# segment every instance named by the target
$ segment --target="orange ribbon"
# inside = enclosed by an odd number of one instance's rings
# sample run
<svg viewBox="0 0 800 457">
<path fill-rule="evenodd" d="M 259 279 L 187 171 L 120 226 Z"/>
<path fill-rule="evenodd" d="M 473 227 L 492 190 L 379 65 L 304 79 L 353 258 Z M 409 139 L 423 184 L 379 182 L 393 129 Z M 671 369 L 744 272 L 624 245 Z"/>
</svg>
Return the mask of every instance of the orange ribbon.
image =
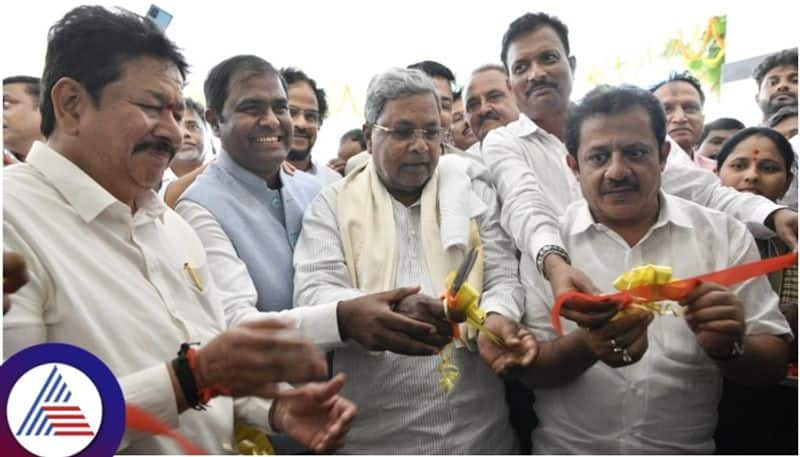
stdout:
<svg viewBox="0 0 800 457">
<path fill-rule="evenodd" d="M 559 334 L 563 334 L 560 318 L 561 308 L 566 301 L 575 298 L 579 298 L 590 303 L 599 303 L 609 301 L 616 301 L 620 303 L 618 309 L 622 310 L 641 300 L 650 301 L 670 300 L 679 301 L 685 297 L 702 282 L 713 282 L 724 286 L 728 286 L 765 274 L 787 268 L 797 263 L 798 253 L 794 252 L 780 256 L 736 266 L 726 269 L 682 280 L 673 281 L 663 285 L 645 285 L 617 293 L 604 295 L 592 295 L 574 291 L 567 292 L 558 296 L 554 304 L 551 314 L 551 321 L 553 326 Z"/>
<path fill-rule="evenodd" d="M 206 455 L 206 452 L 192 443 L 185 437 L 176 430 L 169 427 L 144 410 L 136 406 L 127 403 L 125 408 L 126 420 L 126 428 L 140 432 L 148 433 L 154 435 L 163 435 L 172 439 L 179 445 L 184 453 L 190 455 Z"/>
</svg>

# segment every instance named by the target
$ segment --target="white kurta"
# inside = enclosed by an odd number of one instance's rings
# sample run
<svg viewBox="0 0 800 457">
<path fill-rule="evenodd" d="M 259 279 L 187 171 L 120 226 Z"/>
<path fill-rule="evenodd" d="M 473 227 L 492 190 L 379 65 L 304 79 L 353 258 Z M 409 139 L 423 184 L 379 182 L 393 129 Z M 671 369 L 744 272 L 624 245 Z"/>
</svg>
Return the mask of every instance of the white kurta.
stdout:
<svg viewBox="0 0 800 457">
<path fill-rule="evenodd" d="M 461 370 L 461 376 L 454 390 L 448 396 L 438 387 L 440 356 L 410 357 L 387 352 L 372 354 L 356 343 L 350 342 L 334 351 L 333 372 L 346 372 L 348 379 L 342 394 L 356 402 L 359 411 L 341 451 L 347 453 L 392 454 L 442 454 L 511 453 L 514 448 L 513 433 L 509 423 L 502 381 L 494 375 L 477 353 L 462 349 L 456 350 L 455 362 Z M 339 184 L 324 189 L 305 213 L 302 232 L 295 251 L 295 303 L 299 305 L 317 305 L 361 295 L 366 292 L 352 288 L 344 256 L 337 224 L 336 207 Z M 514 314 L 522 301 L 522 291 L 517 278 L 518 268 L 511 241 L 502 230 L 497 219 L 497 204 L 494 192 L 482 182 L 473 181 L 474 190 L 488 206 L 488 211 L 478 218 L 479 231 L 485 252 L 484 301 Z M 424 294 L 438 297 L 445 285 L 432 283 L 424 256 L 420 228 L 420 203 L 407 207 L 392 199 L 396 234 L 396 287 L 420 285 Z"/>
</svg>

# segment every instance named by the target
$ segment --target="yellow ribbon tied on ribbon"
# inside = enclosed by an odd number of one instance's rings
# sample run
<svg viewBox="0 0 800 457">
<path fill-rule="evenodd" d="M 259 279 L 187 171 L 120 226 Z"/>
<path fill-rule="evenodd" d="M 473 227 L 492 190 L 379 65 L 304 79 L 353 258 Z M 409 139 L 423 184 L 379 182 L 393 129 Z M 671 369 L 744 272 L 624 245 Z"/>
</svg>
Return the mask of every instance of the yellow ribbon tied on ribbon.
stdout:
<svg viewBox="0 0 800 457">
<path fill-rule="evenodd" d="M 625 291 L 648 285 L 655 285 L 660 286 L 669 283 L 672 279 L 672 271 L 671 267 L 648 264 L 634 268 L 619 275 L 612 285 L 619 291 Z M 654 301 L 649 301 L 645 298 L 633 296 L 634 303 L 629 307 L 622 310 L 611 319 L 614 320 L 625 314 L 630 309 L 639 309 L 662 315 L 668 315 L 677 316 L 680 314 L 669 303 L 665 303 Z"/>
<path fill-rule="evenodd" d="M 493 342 L 499 346 L 504 346 L 502 339 L 495 335 L 484 326 L 487 316 L 485 312 L 479 308 L 480 293 L 468 283 L 464 282 L 453 297 L 450 291 L 456 276 L 456 272 L 452 272 L 447 276 L 445 291 L 443 298 L 443 304 L 445 315 L 449 320 L 449 310 L 458 311 L 464 314 L 468 325 L 483 333 Z M 441 350 L 440 355 L 442 360 L 438 368 L 440 376 L 439 385 L 444 392 L 448 394 L 452 391 L 460 375 L 459 370 L 453 361 L 454 350 L 452 341 Z M 461 334 L 460 328 L 456 322 L 451 321 L 453 335 L 453 339 L 459 339 L 464 345 L 469 347 L 467 340 Z"/>
</svg>

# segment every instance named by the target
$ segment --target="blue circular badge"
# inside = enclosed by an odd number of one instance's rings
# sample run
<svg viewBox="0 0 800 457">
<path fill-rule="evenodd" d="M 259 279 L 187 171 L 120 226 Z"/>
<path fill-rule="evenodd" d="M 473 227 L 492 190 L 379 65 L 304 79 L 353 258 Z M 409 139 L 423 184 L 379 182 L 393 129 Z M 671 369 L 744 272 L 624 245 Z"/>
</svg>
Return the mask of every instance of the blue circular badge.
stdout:
<svg viewBox="0 0 800 457">
<path fill-rule="evenodd" d="M 111 456 L 117 451 L 125 428 L 125 403 L 119 383 L 107 366 L 97 357 L 83 349 L 68 344 L 46 343 L 27 348 L 15 354 L 0 367 L 0 402 L 3 424 L 0 428 L 0 448 L 5 456 L 20 456 L 65 457 L 74 455 Z"/>
</svg>

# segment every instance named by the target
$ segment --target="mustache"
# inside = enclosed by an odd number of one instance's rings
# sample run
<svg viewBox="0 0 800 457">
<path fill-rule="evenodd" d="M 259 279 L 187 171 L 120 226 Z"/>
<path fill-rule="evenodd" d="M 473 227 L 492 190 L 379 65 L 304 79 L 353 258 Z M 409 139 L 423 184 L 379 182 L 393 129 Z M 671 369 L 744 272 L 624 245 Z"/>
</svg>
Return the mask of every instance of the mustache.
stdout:
<svg viewBox="0 0 800 457">
<path fill-rule="evenodd" d="M 168 153 L 170 157 L 170 160 L 175 156 L 176 152 L 176 147 L 166 140 L 148 140 L 137 144 L 134 148 L 133 152 L 134 154 L 148 150 L 154 150 Z"/>
<path fill-rule="evenodd" d="M 528 85 L 525 91 L 525 97 L 529 96 L 535 91 L 542 88 L 551 88 L 555 90 L 558 87 L 556 83 L 545 78 L 538 80 L 533 80 L 529 81 Z"/>
<path fill-rule="evenodd" d="M 479 128 L 486 120 L 491 120 L 500 121 L 500 117 L 499 114 L 493 111 L 489 111 L 485 114 L 481 115 L 480 114 L 478 120 L 478 124 Z"/>
<path fill-rule="evenodd" d="M 787 96 L 791 98 L 796 104 L 798 99 L 797 95 L 789 92 L 777 92 L 770 97 L 770 101 L 774 101 L 777 98 L 781 96 Z"/>
<path fill-rule="evenodd" d="M 609 180 L 605 181 L 601 187 L 600 191 L 602 195 L 603 194 L 632 190 L 635 191 L 639 189 L 639 185 L 635 180 L 631 179 L 625 179 L 623 180 L 611 181 Z"/>
</svg>

